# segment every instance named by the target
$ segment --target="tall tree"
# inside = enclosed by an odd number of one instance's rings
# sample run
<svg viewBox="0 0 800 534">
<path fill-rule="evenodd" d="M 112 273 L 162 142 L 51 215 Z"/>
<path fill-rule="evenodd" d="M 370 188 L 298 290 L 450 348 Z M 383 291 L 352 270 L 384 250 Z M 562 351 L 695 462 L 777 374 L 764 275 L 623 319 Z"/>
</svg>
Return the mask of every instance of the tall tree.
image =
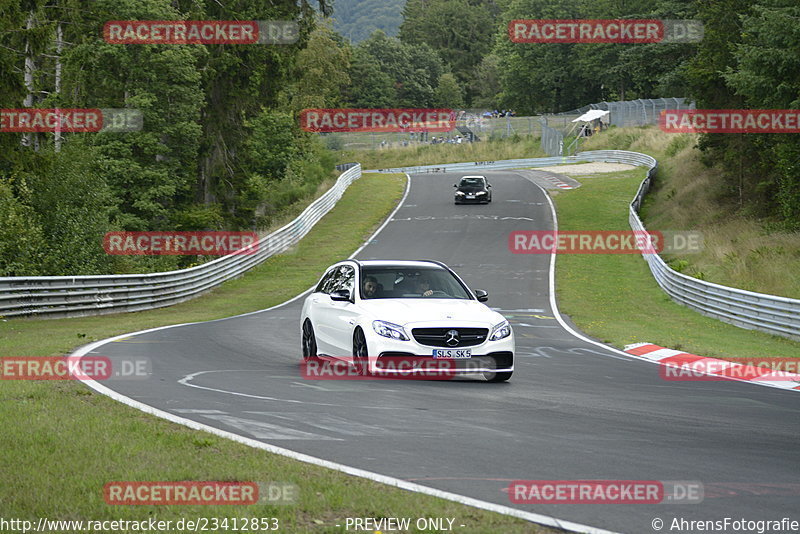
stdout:
<svg viewBox="0 0 800 534">
<path fill-rule="evenodd" d="M 797 23 L 800 19 L 800 5 L 791 0 L 763 0 L 752 7 L 751 13 L 742 17 L 742 37 L 733 54 L 737 66 L 728 68 L 722 76 L 732 91 L 744 100 L 745 105 L 750 108 L 783 109 L 800 109 L 800 28 Z M 759 134 L 747 136 L 748 144 L 755 149 L 756 161 L 752 167 L 757 171 L 747 175 L 760 177 L 754 186 L 761 195 L 766 197 L 765 208 L 773 208 L 790 227 L 800 230 L 800 141 L 796 134 Z"/>
<path fill-rule="evenodd" d="M 342 42 L 341 37 L 326 25 L 319 25 L 310 36 L 307 46 L 298 53 L 297 57 L 294 90 L 292 101 L 293 109 L 337 107 L 342 104 L 342 94 L 350 83 L 349 71 L 351 51 L 349 46 Z"/>
<path fill-rule="evenodd" d="M 411 44 L 427 44 L 437 52 L 442 60 L 448 65 L 462 86 L 468 87 L 473 70 L 481 61 L 491 48 L 494 35 L 497 30 L 496 23 L 498 8 L 492 0 L 409 0 L 403 11 L 404 17 L 399 36 L 402 41 Z"/>
</svg>

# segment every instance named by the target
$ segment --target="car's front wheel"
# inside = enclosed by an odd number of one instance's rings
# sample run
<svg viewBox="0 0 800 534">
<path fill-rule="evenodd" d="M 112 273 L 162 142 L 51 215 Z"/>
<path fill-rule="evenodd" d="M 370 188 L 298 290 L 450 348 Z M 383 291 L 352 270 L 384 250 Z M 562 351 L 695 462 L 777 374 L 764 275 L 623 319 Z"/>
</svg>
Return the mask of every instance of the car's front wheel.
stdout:
<svg viewBox="0 0 800 534">
<path fill-rule="evenodd" d="M 353 362 L 358 373 L 363 376 L 370 375 L 367 343 L 363 332 L 360 328 L 356 328 L 353 338 Z"/>
<path fill-rule="evenodd" d="M 313 327 L 310 321 L 307 318 L 302 327 L 302 352 L 303 360 L 315 359 L 317 355 L 317 346 Z"/>
</svg>

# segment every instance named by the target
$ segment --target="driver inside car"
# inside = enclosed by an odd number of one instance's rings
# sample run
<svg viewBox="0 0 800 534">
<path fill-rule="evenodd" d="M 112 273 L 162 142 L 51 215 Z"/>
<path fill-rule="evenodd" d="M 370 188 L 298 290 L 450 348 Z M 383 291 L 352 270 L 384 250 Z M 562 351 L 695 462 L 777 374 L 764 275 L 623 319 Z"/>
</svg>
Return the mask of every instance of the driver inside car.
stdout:
<svg viewBox="0 0 800 534">
<path fill-rule="evenodd" d="M 434 291 L 431 287 L 430 281 L 426 276 L 421 276 L 416 279 L 416 292 L 422 295 L 420 296 L 427 297 L 433 295 Z"/>
<path fill-rule="evenodd" d="M 380 285 L 377 280 L 377 279 L 371 276 L 367 276 L 364 280 L 363 287 L 363 294 L 365 298 L 380 298 L 381 289 Z"/>
</svg>

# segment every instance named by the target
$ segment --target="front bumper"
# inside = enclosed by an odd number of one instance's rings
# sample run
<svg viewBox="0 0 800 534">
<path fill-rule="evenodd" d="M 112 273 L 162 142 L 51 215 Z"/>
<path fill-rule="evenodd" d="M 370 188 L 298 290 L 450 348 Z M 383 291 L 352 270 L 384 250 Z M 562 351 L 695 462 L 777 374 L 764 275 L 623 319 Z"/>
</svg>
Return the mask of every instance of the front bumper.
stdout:
<svg viewBox="0 0 800 534">
<path fill-rule="evenodd" d="M 430 355 L 417 355 L 409 353 L 385 352 L 377 356 L 372 372 L 380 374 L 406 374 L 412 372 L 414 368 L 413 364 L 420 363 L 419 368 L 423 370 L 432 368 L 425 364 L 432 363 L 440 363 L 441 367 L 432 367 L 442 370 L 444 374 L 465 374 L 491 372 L 510 372 L 514 371 L 513 353 L 509 351 L 498 351 L 482 355 L 475 355 L 467 359 L 450 359 L 434 358 Z M 413 365 L 406 365 L 410 361 Z"/>
<path fill-rule="evenodd" d="M 509 337 L 495 341 L 487 340 L 475 346 L 463 347 L 471 350 L 473 356 L 464 359 L 434 358 L 433 351 L 442 347 L 424 345 L 416 341 L 413 336 L 407 342 L 383 337 L 374 332 L 365 331 L 371 372 L 378 374 L 406 374 L 416 365 L 425 368 L 437 362 L 451 374 L 464 374 L 490 372 L 510 372 L 514 370 L 514 362 L 515 344 L 513 331 Z"/>
<path fill-rule="evenodd" d="M 461 204 L 474 203 L 479 203 L 488 202 L 489 198 L 488 195 L 481 195 L 474 198 L 466 198 L 466 196 L 456 196 L 454 199 L 455 203 Z"/>
</svg>

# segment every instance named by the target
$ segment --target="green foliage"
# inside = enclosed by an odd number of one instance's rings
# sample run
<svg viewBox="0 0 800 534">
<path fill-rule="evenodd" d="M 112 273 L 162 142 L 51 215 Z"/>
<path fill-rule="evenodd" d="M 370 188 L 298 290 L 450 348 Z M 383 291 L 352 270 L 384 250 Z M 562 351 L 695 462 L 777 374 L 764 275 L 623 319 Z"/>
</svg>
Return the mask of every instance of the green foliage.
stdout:
<svg viewBox="0 0 800 534">
<path fill-rule="evenodd" d="M 701 108 L 800 109 L 800 33 L 797 25 L 800 9 L 796 2 L 789 0 L 762 0 L 755 2 L 740 0 L 720 0 L 703 5 L 700 13 L 705 23 L 705 38 L 688 70 L 692 90 Z M 721 163 L 726 176 L 726 195 L 735 201 L 743 212 L 779 220 L 789 229 L 800 229 L 800 140 L 796 135 L 780 134 L 703 134 L 699 145 L 706 153 L 706 161 Z"/>
<path fill-rule="evenodd" d="M 343 92 L 350 83 L 348 72 L 350 60 L 350 49 L 338 40 L 338 36 L 326 26 L 320 24 L 310 36 L 307 46 L 297 54 L 295 92 L 292 105 L 293 109 L 298 110 L 309 108 L 328 108 L 340 106 Z"/>
<path fill-rule="evenodd" d="M 280 179 L 290 161 L 296 158 L 300 152 L 300 148 L 297 144 L 297 139 L 300 135 L 300 131 L 292 115 L 284 112 L 265 109 L 252 120 L 245 122 L 245 126 L 249 128 L 251 132 L 244 144 L 243 160 L 247 168 L 252 172 L 274 180 Z"/>
<path fill-rule="evenodd" d="M 18 229 L 23 217 L 29 221 L 28 232 L 0 231 L 0 252 L 15 255 L 15 260 L 0 259 L 2 271 L 15 274 L 79 274 L 170 269 L 198 261 L 190 257 L 108 257 L 101 247 L 103 233 L 112 230 L 177 230 L 253 228 L 259 222 L 259 211 L 282 210 L 287 200 L 272 187 L 292 171 L 291 184 L 304 195 L 331 174 L 332 165 L 297 127 L 292 108 L 314 104 L 338 104 L 347 82 L 348 47 L 325 26 L 314 32 L 318 10 L 329 14 L 331 1 L 233 0 L 222 3 L 187 0 L 31 0 L 22 3 L 0 0 L 0 103 L 3 107 L 20 108 L 27 93 L 23 77 L 26 50 L 33 60 L 32 107 L 133 108 L 143 112 L 143 131 L 124 133 L 64 134 L 58 146 L 52 134 L 0 135 L 0 177 L 15 177 L 14 182 L 4 182 L 0 212 L 7 229 Z M 107 20 L 298 20 L 301 40 L 289 46 L 173 45 L 115 45 L 102 41 L 102 27 Z M 317 158 L 308 176 L 297 160 L 308 157 Z M 59 53 L 55 39 L 57 26 L 63 29 L 63 48 Z M 60 85 L 54 84 L 60 71 Z"/>
<path fill-rule="evenodd" d="M 467 88 L 475 68 L 490 51 L 496 29 L 495 21 L 498 9 L 494 1 L 482 0 L 409 0 L 403 11 L 404 17 L 399 36 L 403 42 L 413 44 L 426 44 L 436 51 L 454 74 L 461 85 Z"/>
<path fill-rule="evenodd" d="M 433 107 L 437 99 L 436 92 L 441 75 L 445 73 L 445 66 L 434 50 L 426 44 L 406 44 L 395 38 L 390 38 L 378 29 L 371 36 L 356 47 L 350 77 L 352 84 L 350 99 L 350 105 L 354 107 Z"/>
<path fill-rule="evenodd" d="M 6 180 L 0 180 L 0 276 L 37 275 L 42 273 L 42 258 L 45 252 L 45 241 L 41 228 L 36 219 L 36 213 L 28 206 L 22 203 L 19 197 L 14 194 L 11 182 Z"/>
<path fill-rule="evenodd" d="M 666 156 L 670 157 L 674 157 L 678 153 L 688 146 L 692 140 L 692 136 L 689 134 L 679 134 L 674 137 L 668 146 L 665 151 Z"/>
<path fill-rule="evenodd" d="M 336 0 L 334 7 L 334 29 L 348 40 L 355 44 L 365 40 L 376 30 L 380 30 L 390 36 L 396 36 L 403 20 L 402 11 L 406 0 Z"/>
<path fill-rule="evenodd" d="M 92 148 L 76 141 L 57 154 L 45 149 L 37 156 L 34 168 L 20 173 L 26 185 L 26 194 L 31 210 L 36 213 L 34 231 L 40 228 L 42 242 L 39 266 L 31 266 L 42 274 L 67 273 L 78 275 L 109 271 L 112 263 L 102 248 L 103 236 L 111 228 L 110 217 L 112 206 L 112 198 L 110 190 L 95 167 L 97 159 Z"/>
<path fill-rule="evenodd" d="M 440 78 L 435 93 L 435 106 L 443 108 L 458 109 L 464 107 L 464 101 L 463 92 L 454 75 L 450 73 L 445 73 Z"/>
<path fill-rule="evenodd" d="M 356 108 L 385 108 L 392 107 L 396 100 L 394 84 L 392 77 L 381 69 L 381 63 L 363 47 L 355 47 L 350 72 L 351 85 L 349 89 L 349 99 L 350 105 Z"/>
<path fill-rule="evenodd" d="M 495 109 L 501 107 L 498 98 L 502 91 L 501 78 L 501 72 L 502 68 L 500 58 L 494 54 L 488 54 L 482 58 L 481 62 L 474 68 L 472 79 L 469 86 L 471 92 L 473 96 L 471 103 L 473 107 Z"/>
<path fill-rule="evenodd" d="M 499 57 L 503 92 L 500 99 L 504 105 L 524 114 L 557 112 L 580 107 L 592 102 L 667 97 L 685 94 L 687 61 L 695 54 L 696 44 L 620 44 L 602 43 L 580 44 L 523 44 L 511 42 L 505 31 L 509 21 L 516 19 L 611 19 L 615 18 L 678 19 L 694 17 L 694 3 L 680 3 L 669 0 L 644 1 L 542 0 L 511 0 L 499 18 L 501 31 L 497 33 L 493 53 Z"/>
</svg>

